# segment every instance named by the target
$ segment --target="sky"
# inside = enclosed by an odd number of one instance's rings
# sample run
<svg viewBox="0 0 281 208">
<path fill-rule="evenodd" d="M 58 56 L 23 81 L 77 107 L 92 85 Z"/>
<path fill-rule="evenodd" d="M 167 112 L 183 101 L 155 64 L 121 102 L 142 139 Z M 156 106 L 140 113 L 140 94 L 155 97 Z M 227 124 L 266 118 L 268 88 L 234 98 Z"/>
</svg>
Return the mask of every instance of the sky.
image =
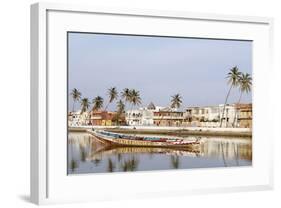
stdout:
<svg viewBox="0 0 281 208">
<path fill-rule="evenodd" d="M 237 66 L 242 73 L 248 73 L 252 76 L 252 41 L 227 40 L 209 39 L 143 36 L 121 35 L 98 34 L 90 33 L 68 33 L 68 86 L 69 94 L 73 88 L 77 88 L 82 94 L 82 98 L 87 97 L 90 101 L 98 95 L 104 98 L 105 106 L 108 101 L 107 89 L 111 87 L 116 87 L 119 92 L 126 88 L 133 88 L 139 91 L 141 96 L 142 102 L 141 106 L 147 106 L 151 101 L 157 106 L 170 106 L 171 96 L 178 93 L 181 95 L 183 102 L 181 109 L 192 106 L 205 106 L 223 104 L 229 87 L 226 78 L 227 74 L 232 67 Z M 240 93 L 238 88 L 231 91 L 228 103 L 233 103 L 238 101 Z M 249 103 L 252 99 L 252 93 L 247 94 L 243 94 L 241 103 Z M 73 102 L 71 96 L 69 95 L 69 109 L 72 109 Z M 113 103 L 109 105 L 108 110 L 115 110 L 116 105 Z M 75 103 L 75 110 L 80 109 L 80 103 Z"/>
</svg>

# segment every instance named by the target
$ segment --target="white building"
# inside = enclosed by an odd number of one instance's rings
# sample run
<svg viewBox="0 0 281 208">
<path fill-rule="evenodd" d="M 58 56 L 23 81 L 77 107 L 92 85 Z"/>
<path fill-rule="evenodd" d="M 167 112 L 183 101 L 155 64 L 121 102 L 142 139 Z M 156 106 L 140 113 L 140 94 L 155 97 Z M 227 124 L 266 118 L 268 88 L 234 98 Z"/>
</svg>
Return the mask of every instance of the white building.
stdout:
<svg viewBox="0 0 281 208">
<path fill-rule="evenodd" d="M 125 116 L 126 123 L 131 126 L 150 126 L 154 124 L 153 121 L 153 112 L 157 111 L 157 110 L 161 109 L 161 107 L 157 107 L 152 103 L 150 103 L 147 107 L 143 108 L 136 109 L 132 110 L 127 110 Z"/>
<path fill-rule="evenodd" d="M 83 112 L 82 115 L 80 109 L 79 111 L 71 112 L 69 112 L 68 117 L 68 126 L 77 127 L 77 126 L 88 125 L 90 116 L 89 112 Z"/>
<path fill-rule="evenodd" d="M 236 112 L 236 109 L 235 104 L 230 104 L 232 105 L 228 104 L 225 107 L 224 115 L 223 113 L 224 105 L 225 104 L 220 104 L 219 107 L 219 117 L 222 121 L 222 127 L 233 127 L 232 125 L 234 121 L 234 119 L 236 124 L 237 120 L 236 118 L 235 120 L 235 115 L 237 118 L 238 113 L 234 113 Z"/>
<path fill-rule="evenodd" d="M 192 107 L 187 108 L 186 113 L 186 117 L 189 117 L 189 120 L 191 124 L 191 126 L 212 127 L 220 127 L 220 121 L 222 118 L 222 127 L 232 127 L 235 115 L 235 109 L 236 111 L 235 105 L 227 105 L 226 104 L 224 112 L 225 111 L 224 116 L 222 112 L 223 112 L 224 104 L 221 104 L 217 106 Z"/>
</svg>

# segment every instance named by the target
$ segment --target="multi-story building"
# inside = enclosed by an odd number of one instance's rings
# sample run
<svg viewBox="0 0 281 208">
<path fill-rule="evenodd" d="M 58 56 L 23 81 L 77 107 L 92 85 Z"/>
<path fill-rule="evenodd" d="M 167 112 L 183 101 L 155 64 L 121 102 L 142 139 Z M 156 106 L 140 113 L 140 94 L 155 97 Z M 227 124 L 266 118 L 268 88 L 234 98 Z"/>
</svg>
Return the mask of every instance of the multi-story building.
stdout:
<svg viewBox="0 0 281 208">
<path fill-rule="evenodd" d="M 185 113 L 188 118 L 189 121 L 191 126 L 210 127 L 219 127 L 220 125 L 220 120 L 222 120 L 222 127 L 232 127 L 232 125 L 235 119 L 235 112 L 236 110 L 235 105 L 227 105 L 226 104 L 225 109 L 223 104 L 217 106 L 194 107 L 191 107 L 187 108 Z M 223 112 L 223 108 L 224 110 L 224 115 Z"/>
<path fill-rule="evenodd" d="M 153 121 L 153 113 L 159 109 L 159 107 L 154 107 L 156 106 L 152 103 L 150 103 L 146 108 L 142 108 L 131 110 L 126 111 L 125 117 L 126 121 L 126 124 L 132 126 L 150 126 L 154 124 Z"/>
<path fill-rule="evenodd" d="M 118 117 L 117 119 L 117 114 L 116 112 L 100 111 L 92 111 L 91 113 L 90 120 L 90 124 L 96 126 L 109 126 L 116 125 L 117 123 Z M 119 119 L 121 118 L 120 116 Z"/>
<path fill-rule="evenodd" d="M 68 125 L 70 126 L 74 126 L 72 127 L 78 126 L 89 125 L 90 123 L 90 114 L 89 112 L 85 112 L 81 113 L 80 109 L 79 111 L 71 112 L 68 113 Z"/>
<path fill-rule="evenodd" d="M 168 108 L 170 107 L 161 109 L 158 111 L 153 112 L 153 124 L 156 126 L 181 126 L 185 125 L 188 118 L 184 113 L 185 112 L 177 111 L 176 109 Z"/>
<path fill-rule="evenodd" d="M 73 127 L 79 126 L 81 125 L 80 122 L 80 111 L 75 111 L 73 112 L 69 112 L 68 115 L 68 126 Z"/>
<path fill-rule="evenodd" d="M 220 127 L 235 127 L 237 121 L 236 116 L 237 116 L 236 105 L 234 104 L 228 104 L 224 107 L 223 103 L 222 105 L 221 103 L 219 106 L 219 116 L 221 123 L 222 121 L 222 126 Z M 223 109 L 225 109 L 224 113 L 223 114 Z"/>
<path fill-rule="evenodd" d="M 238 122 L 237 126 L 243 128 L 252 128 L 252 104 L 238 104 L 237 107 L 238 112 L 237 114 L 237 118 Z"/>
</svg>

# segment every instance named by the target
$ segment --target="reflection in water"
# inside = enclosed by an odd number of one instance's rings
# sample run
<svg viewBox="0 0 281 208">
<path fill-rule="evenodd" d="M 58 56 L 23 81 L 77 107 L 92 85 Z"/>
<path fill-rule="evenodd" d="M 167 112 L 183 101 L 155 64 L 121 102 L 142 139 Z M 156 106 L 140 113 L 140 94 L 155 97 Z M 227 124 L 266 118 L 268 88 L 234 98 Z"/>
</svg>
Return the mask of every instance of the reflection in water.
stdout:
<svg viewBox="0 0 281 208">
<path fill-rule="evenodd" d="M 108 169 L 107 167 L 108 172 L 113 172 L 115 168 L 115 163 L 114 165 L 111 159 L 112 158 L 108 158 Z"/>
<path fill-rule="evenodd" d="M 133 156 L 132 158 L 128 159 L 125 161 L 124 162 L 122 166 L 123 167 L 123 171 L 133 171 L 137 170 L 138 163 L 139 163 L 138 159 Z"/>
<path fill-rule="evenodd" d="M 252 165 L 252 144 L 251 139 L 243 138 L 239 138 L 197 137 L 201 142 L 201 146 L 200 151 L 190 151 L 179 149 L 142 147 L 117 147 L 107 146 L 101 143 L 91 136 L 86 133 L 74 133 L 70 132 L 68 140 L 68 174 L 87 173 L 122 172 L 131 171 L 163 170 L 172 169 L 187 169 L 196 168 L 219 167 L 248 166 Z M 183 139 L 190 139 L 189 136 Z"/>
<path fill-rule="evenodd" d="M 179 167 L 179 156 L 177 156 L 171 155 L 171 160 L 172 166 L 174 169 L 178 169 Z"/>
</svg>

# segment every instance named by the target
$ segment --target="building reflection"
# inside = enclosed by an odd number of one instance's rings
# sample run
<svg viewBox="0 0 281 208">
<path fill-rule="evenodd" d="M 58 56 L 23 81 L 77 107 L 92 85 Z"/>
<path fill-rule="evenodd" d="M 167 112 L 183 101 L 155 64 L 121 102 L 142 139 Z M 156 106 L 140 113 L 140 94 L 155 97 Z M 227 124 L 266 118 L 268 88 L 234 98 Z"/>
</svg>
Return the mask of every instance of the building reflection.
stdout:
<svg viewBox="0 0 281 208">
<path fill-rule="evenodd" d="M 118 147 L 108 146 L 100 142 L 93 137 L 86 134 L 72 134 L 69 135 L 68 142 L 68 168 L 70 173 L 74 173 L 84 163 L 90 162 L 92 164 L 92 168 L 102 166 L 104 167 L 105 171 L 109 172 L 120 171 L 134 171 L 138 170 L 141 159 L 145 154 L 149 160 L 152 160 L 155 155 L 165 155 L 169 157 L 170 168 L 174 169 L 183 168 L 184 163 L 183 162 L 182 157 L 186 156 L 190 158 L 200 158 L 219 159 L 223 162 L 224 166 L 228 166 L 230 160 L 232 165 L 241 166 L 239 161 L 243 160 L 252 161 L 252 144 L 251 139 L 239 138 L 213 138 L 202 137 L 198 138 L 201 142 L 201 147 L 198 151 L 193 151 L 181 149 L 162 148 L 144 147 Z"/>
</svg>

